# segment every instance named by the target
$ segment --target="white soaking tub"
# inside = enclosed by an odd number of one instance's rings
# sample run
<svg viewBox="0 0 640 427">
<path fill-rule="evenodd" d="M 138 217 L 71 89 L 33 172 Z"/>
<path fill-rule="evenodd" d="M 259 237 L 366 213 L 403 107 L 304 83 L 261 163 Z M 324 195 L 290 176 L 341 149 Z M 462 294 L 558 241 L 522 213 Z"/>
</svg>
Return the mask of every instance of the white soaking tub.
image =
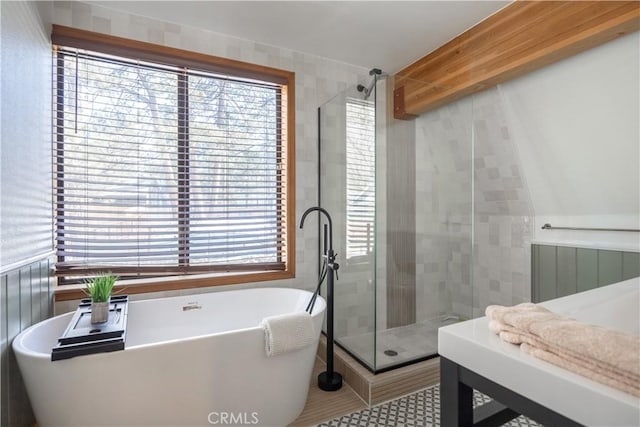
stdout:
<svg viewBox="0 0 640 427">
<path fill-rule="evenodd" d="M 294 289 L 264 288 L 201 294 L 197 295 L 129 302 L 126 350 L 82 356 L 51 362 L 51 351 L 74 313 L 68 313 L 41 322 L 24 331 L 14 339 L 13 346 L 39 427 L 55 426 L 218 425 L 233 424 L 283 426 L 295 420 L 304 408 L 318 342 L 299 350 L 272 357 L 266 357 L 264 333 L 259 324 L 263 318 L 274 315 L 304 311 L 311 296 L 310 292 Z M 318 297 L 313 313 L 315 330 L 319 339 L 326 301 Z M 201 308 L 182 310 L 185 306 Z"/>
</svg>

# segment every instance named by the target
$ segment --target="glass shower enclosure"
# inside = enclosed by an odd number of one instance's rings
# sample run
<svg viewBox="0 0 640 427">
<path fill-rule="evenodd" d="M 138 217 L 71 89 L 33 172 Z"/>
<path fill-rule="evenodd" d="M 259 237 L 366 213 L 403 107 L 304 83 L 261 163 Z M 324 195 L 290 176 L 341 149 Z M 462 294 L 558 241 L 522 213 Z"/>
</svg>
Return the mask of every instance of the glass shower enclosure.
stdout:
<svg viewBox="0 0 640 427">
<path fill-rule="evenodd" d="M 333 216 L 334 246 L 340 264 L 339 277 L 335 285 L 334 335 L 336 343 L 372 371 L 377 373 L 436 356 L 438 327 L 472 317 L 472 182 L 472 108 L 459 105 L 404 121 L 393 117 L 394 82 L 402 77 L 373 73 L 372 81 L 349 88 L 319 107 L 319 204 Z M 410 81 L 406 83 L 430 87 L 428 82 Z"/>
</svg>

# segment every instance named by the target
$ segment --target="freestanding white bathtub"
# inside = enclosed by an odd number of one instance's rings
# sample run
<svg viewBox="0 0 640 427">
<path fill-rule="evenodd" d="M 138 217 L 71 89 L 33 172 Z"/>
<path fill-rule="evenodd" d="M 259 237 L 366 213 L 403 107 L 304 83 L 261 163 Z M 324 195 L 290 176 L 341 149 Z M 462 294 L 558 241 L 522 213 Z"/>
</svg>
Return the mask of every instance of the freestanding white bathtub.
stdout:
<svg viewBox="0 0 640 427">
<path fill-rule="evenodd" d="M 129 302 L 126 350 L 82 356 L 51 362 L 51 351 L 74 313 L 68 313 L 41 322 L 24 331 L 14 339 L 13 347 L 39 427 L 55 426 L 217 425 L 252 425 L 283 426 L 293 421 L 304 410 L 317 344 L 274 357 L 266 357 L 264 333 L 259 324 L 264 317 L 304 310 L 311 296 L 310 292 L 292 289 L 265 288 L 202 294 L 190 296 Z M 319 297 L 313 311 L 314 324 L 319 338 L 326 302 Z M 202 308 L 182 310 L 186 306 Z"/>
</svg>

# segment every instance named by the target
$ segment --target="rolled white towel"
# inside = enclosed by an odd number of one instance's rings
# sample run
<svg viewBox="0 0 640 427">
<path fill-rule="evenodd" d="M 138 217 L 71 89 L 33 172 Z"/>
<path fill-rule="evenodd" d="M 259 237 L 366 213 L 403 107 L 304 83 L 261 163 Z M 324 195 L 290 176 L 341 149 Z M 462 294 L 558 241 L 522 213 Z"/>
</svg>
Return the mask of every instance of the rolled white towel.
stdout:
<svg viewBox="0 0 640 427">
<path fill-rule="evenodd" d="M 263 318 L 261 325 L 265 332 L 265 347 L 266 355 L 270 357 L 296 350 L 306 347 L 316 342 L 317 337 L 312 316 L 305 312 L 297 312 Z"/>
</svg>

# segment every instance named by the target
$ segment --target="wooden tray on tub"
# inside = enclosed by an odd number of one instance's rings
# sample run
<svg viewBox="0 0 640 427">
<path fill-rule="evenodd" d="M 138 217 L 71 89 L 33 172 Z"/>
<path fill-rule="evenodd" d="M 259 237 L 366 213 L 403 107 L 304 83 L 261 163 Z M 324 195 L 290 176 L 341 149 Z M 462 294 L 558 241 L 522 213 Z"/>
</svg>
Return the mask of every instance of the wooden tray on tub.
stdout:
<svg viewBox="0 0 640 427">
<path fill-rule="evenodd" d="M 84 355 L 124 350 L 125 346 L 128 306 L 128 295 L 114 296 L 110 298 L 109 317 L 106 323 L 91 324 L 91 299 L 82 300 L 62 336 L 58 339 L 58 343 L 52 350 L 51 357 L 52 361 L 62 360 Z"/>
</svg>

